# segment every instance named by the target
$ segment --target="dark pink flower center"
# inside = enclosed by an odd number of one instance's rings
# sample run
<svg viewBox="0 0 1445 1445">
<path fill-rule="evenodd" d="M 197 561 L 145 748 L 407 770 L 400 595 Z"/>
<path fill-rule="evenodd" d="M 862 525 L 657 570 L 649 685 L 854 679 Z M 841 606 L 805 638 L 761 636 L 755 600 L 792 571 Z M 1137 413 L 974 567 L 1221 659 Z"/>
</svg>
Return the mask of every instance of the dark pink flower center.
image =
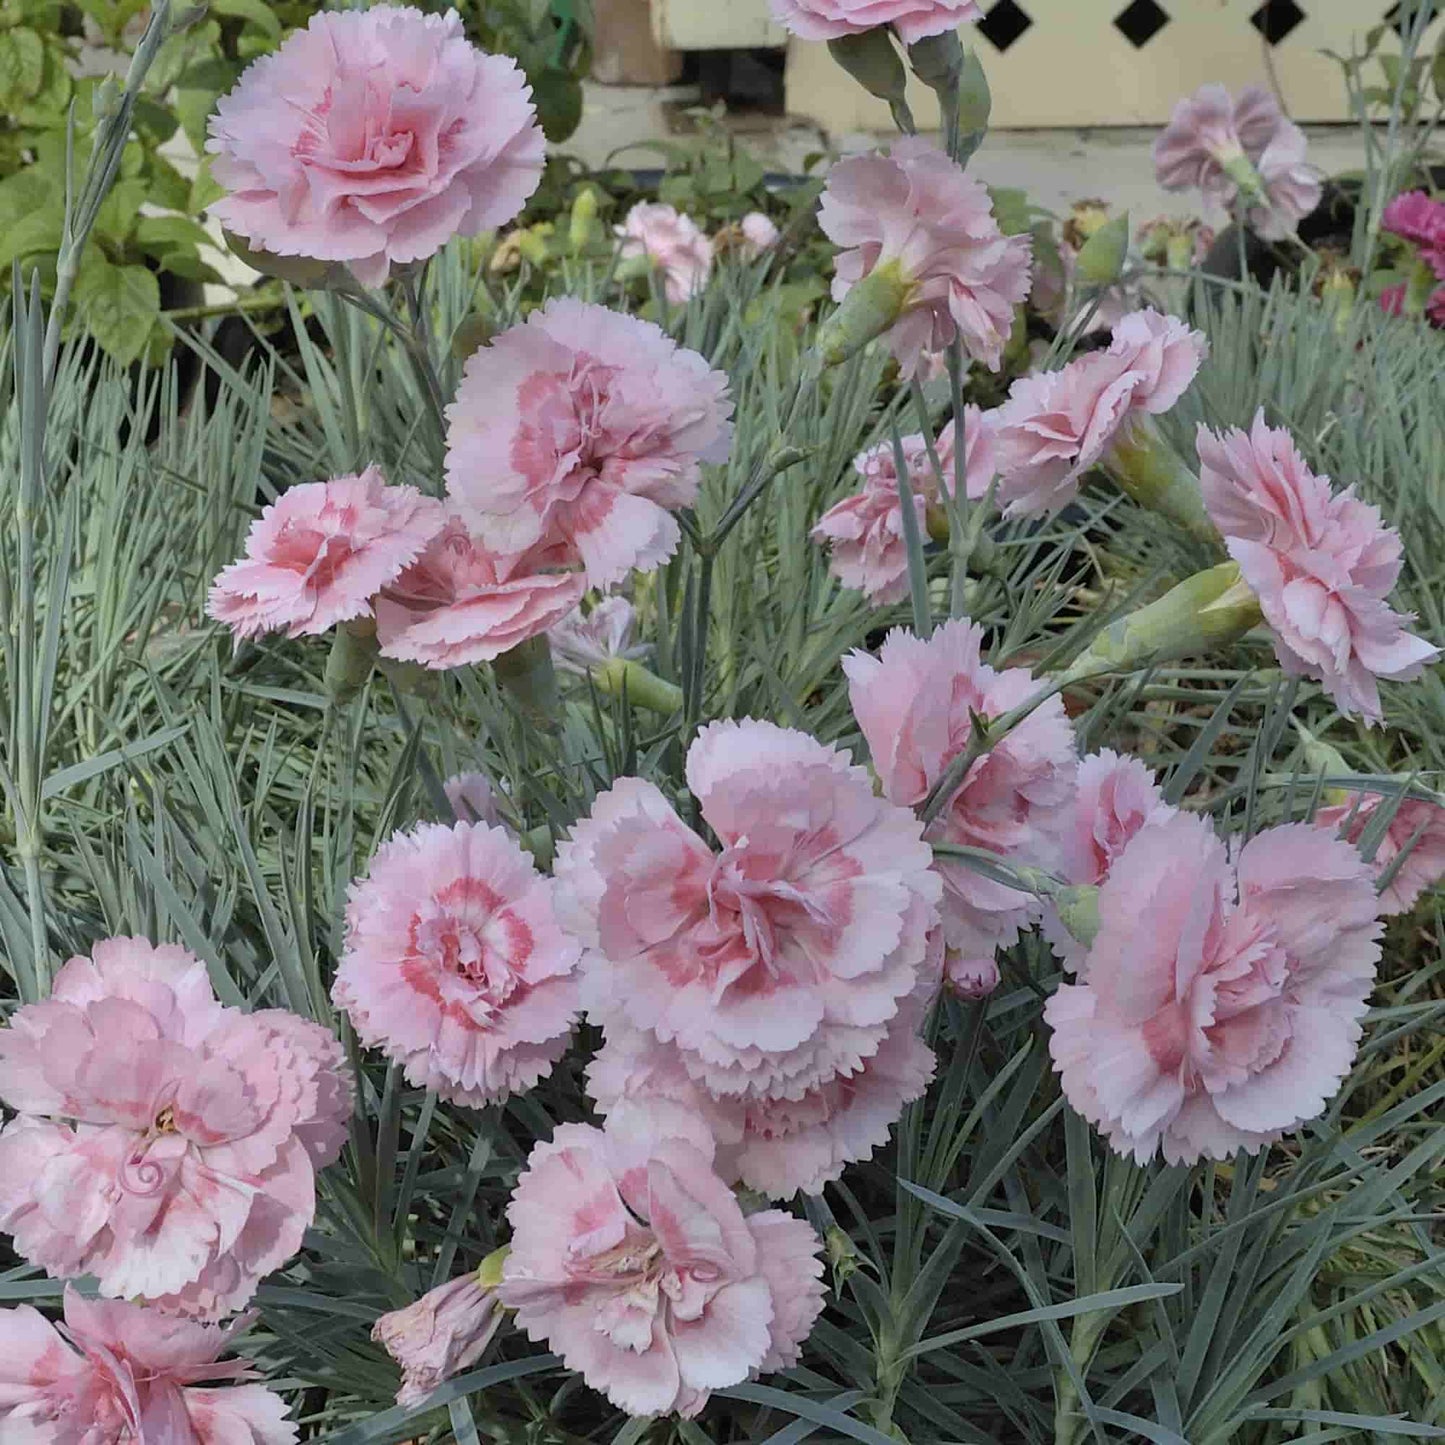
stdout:
<svg viewBox="0 0 1445 1445">
<path fill-rule="evenodd" d="M 412 918 L 410 937 L 412 954 L 438 969 L 466 980 L 475 987 L 481 1003 L 498 1010 L 525 986 L 524 971 L 533 947 L 532 931 L 495 891 L 478 879 L 470 878 L 455 882 L 423 901 Z"/>
</svg>

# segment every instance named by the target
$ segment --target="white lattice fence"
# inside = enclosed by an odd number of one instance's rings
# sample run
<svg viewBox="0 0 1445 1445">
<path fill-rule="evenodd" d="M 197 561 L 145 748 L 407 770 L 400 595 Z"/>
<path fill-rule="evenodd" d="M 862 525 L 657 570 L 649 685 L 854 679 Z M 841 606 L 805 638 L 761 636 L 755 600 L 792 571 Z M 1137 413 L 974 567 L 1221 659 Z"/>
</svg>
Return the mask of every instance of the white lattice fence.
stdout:
<svg viewBox="0 0 1445 1445">
<path fill-rule="evenodd" d="M 1007 127 L 1156 124 L 1166 118 L 1176 98 L 1209 80 L 1235 85 L 1267 82 L 1270 61 L 1291 114 L 1304 122 L 1348 119 L 1339 69 L 1322 51 L 1349 52 L 1352 40 L 1379 22 L 1396 20 L 1399 7 L 1388 0 L 1036 0 L 990 0 L 979 43 L 993 87 L 996 124 Z M 665 43 L 682 48 L 775 44 L 780 34 L 769 24 L 767 0 L 652 0 L 654 23 Z M 789 112 L 819 121 L 830 130 L 889 127 L 887 113 L 836 72 L 823 46 L 794 43 L 788 59 Z M 921 122 L 934 122 L 926 92 L 917 99 Z"/>
</svg>

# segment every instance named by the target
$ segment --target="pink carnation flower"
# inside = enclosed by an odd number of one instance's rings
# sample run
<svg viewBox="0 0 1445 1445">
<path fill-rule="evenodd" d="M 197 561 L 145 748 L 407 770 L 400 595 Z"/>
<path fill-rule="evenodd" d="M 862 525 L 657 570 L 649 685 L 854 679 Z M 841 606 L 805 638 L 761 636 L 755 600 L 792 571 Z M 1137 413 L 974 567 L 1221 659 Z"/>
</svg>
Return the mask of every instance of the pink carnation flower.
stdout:
<svg viewBox="0 0 1445 1445">
<path fill-rule="evenodd" d="M 291 487 L 250 526 L 244 558 L 224 569 L 213 582 L 206 612 L 243 639 L 283 628 L 290 637 L 319 634 L 342 622 L 371 616 L 374 595 L 399 576 L 443 526 L 443 506 L 409 486 L 388 486 L 378 468 L 371 465 L 359 475 Z"/>
<path fill-rule="evenodd" d="M 294 1255 L 314 1214 L 315 1173 L 339 1154 L 351 1108 L 351 1086 L 339 1042 L 320 1026 L 283 1011 L 242 1012 L 216 1002 L 203 964 L 181 948 L 118 937 L 97 943 L 90 958 L 72 958 L 57 975 L 50 999 L 18 1009 L 0 1035 L 0 1098 L 19 1115 L 0 1131 L 0 1228 L 12 1234 L 17 1252 L 55 1277 L 96 1276 L 103 1295 L 144 1298 L 159 1309 L 213 1319 L 246 1305 L 262 1278 Z"/>
<path fill-rule="evenodd" d="M 713 244 L 692 218 L 665 203 L 642 202 L 632 206 L 622 226 L 614 229 L 621 240 L 620 257 L 624 260 L 645 258 L 662 273 L 666 297 L 672 304 L 682 304 L 706 286 L 712 269 L 714 252 Z"/>
<path fill-rule="evenodd" d="M 1287 124 L 1273 94 L 1258 87 L 1247 87 L 1234 99 L 1223 85 L 1209 83 L 1176 104 L 1170 122 L 1154 142 L 1153 153 L 1157 181 L 1164 190 L 1180 191 L 1198 187 L 1219 204 L 1229 206 L 1237 193 L 1236 183 L 1226 174 L 1225 165 L 1242 156 L 1257 164 L 1280 127 Z"/>
<path fill-rule="evenodd" d="M 936 990 L 936 978 L 902 1003 L 874 1051 L 854 1067 L 814 1083 L 800 1094 L 786 1087 L 775 1093 L 745 1096 L 715 1093 L 693 1077 L 677 1047 L 622 1025 L 609 1026 L 606 1043 L 588 1070 L 589 1093 L 604 1116 L 626 1106 L 652 1110 L 676 1106 L 701 1119 L 717 1148 L 717 1170 L 729 1183 L 736 1181 L 771 1198 L 786 1199 L 800 1191 L 814 1195 L 840 1177 L 849 1164 L 865 1160 L 886 1143 L 906 1104 L 922 1097 L 933 1075 L 936 1058 L 919 1034 L 927 998 Z"/>
<path fill-rule="evenodd" d="M 618 1114 L 604 1129 L 565 1123 L 534 1149 L 507 1208 L 514 1235 L 498 1295 L 532 1340 L 547 1341 L 586 1382 L 631 1416 L 699 1413 L 711 1392 L 793 1363 L 824 1304 L 817 1236 L 809 1224 L 775 1209 L 744 1216 L 732 1192 L 712 1168 L 713 1142 L 704 1127 L 679 1112 L 651 1125 L 647 1114 Z"/>
<path fill-rule="evenodd" d="M 289 1445 L 298 1439 L 298 1427 L 286 1420 L 287 1404 L 260 1384 L 245 1383 L 255 1376 L 246 1360 L 219 1361 L 238 1330 L 197 1324 L 129 1303 L 86 1299 L 68 1286 L 64 1298 L 64 1327 L 60 1330 L 30 1305 L 0 1310 L 0 1433 L 19 1445 L 111 1445 L 154 1441 L 158 1445 Z"/>
<path fill-rule="evenodd" d="M 1327 477 L 1312 474 L 1287 431 L 1268 427 L 1260 411 L 1249 434 L 1235 428 L 1219 436 L 1201 426 L 1198 435 L 1201 488 L 1205 504 L 1274 634 L 1276 656 L 1287 672 L 1319 679 L 1344 713 L 1360 713 L 1373 722 L 1382 718 L 1376 679 L 1410 680 L 1439 655 L 1437 649 L 1404 628 L 1412 618 L 1393 612 L 1386 600 L 1399 578 L 1403 548 L 1397 531 L 1383 525 L 1379 510 L 1357 498 L 1352 487 L 1335 494 Z"/>
<path fill-rule="evenodd" d="M 926 643 L 903 629 L 890 633 L 878 658 L 856 651 L 843 660 L 853 711 L 867 742 L 885 797 L 904 808 L 917 808 L 971 741 L 974 715 L 990 719 L 1011 711 L 1040 689 L 1026 668 L 997 671 L 981 661 L 981 629 L 966 619 L 954 619 L 938 629 Z M 1047 867 L 1054 863 L 1076 772 L 1073 734 L 1057 694 L 1038 707 L 994 747 L 976 759 L 926 835 L 930 840 L 974 847 L 1032 866 Z M 957 862 L 938 862 L 944 885 L 943 921 L 948 946 L 969 958 L 991 957 L 998 947 L 1011 945 L 1032 910 L 1031 898 Z"/>
<path fill-rule="evenodd" d="M 1057 510 L 1073 500 L 1083 475 L 1104 459 L 1136 413 L 1157 414 L 1171 409 L 1191 383 L 1208 349 L 1204 336 L 1178 320 L 1148 308 L 1126 316 L 1116 325 L 1110 349 L 1081 356 L 1059 370 L 1020 377 L 1011 388 L 1009 398 L 994 415 L 995 463 L 1000 473 L 998 499 L 1009 515 L 1030 515 Z"/>
<path fill-rule="evenodd" d="M 1208 354 L 1208 339 L 1179 318 L 1148 308 L 1130 312 L 1115 323 L 1108 353 L 1124 373 L 1134 376 L 1131 408 L 1147 414 L 1161 414 L 1171 410 L 1188 390 Z"/>
<path fill-rule="evenodd" d="M 915 989 L 936 915 L 939 887 L 917 819 L 875 796 L 868 775 L 837 750 L 769 722 L 717 722 L 703 729 L 687 754 L 686 780 L 721 851 L 688 828 L 654 784 L 626 777 L 603 795 L 558 850 L 559 911 L 585 945 L 583 999 L 591 1017 L 609 1027 L 626 1026 L 676 1044 L 689 1073 L 715 1093 L 754 1097 L 785 1092 L 796 1098 L 841 1071 L 853 1071 L 878 1048 L 902 1000 Z"/>
<path fill-rule="evenodd" d="M 977 0 L 771 0 L 773 16 L 792 33 L 805 40 L 833 40 L 891 24 L 906 45 L 953 30 L 963 23 L 981 20 L 984 12 Z"/>
<path fill-rule="evenodd" d="M 425 824 L 392 838 L 376 852 L 368 878 L 353 883 L 348 898 L 346 947 L 333 984 L 333 1000 L 348 1013 L 360 1039 L 403 1065 L 409 1082 L 475 1108 L 535 1085 L 564 1054 L 577 1012 L 577 947 L 555 921 L 552 884 L 506 831 L 479 823 Z"/>
<path fill-rule="evenodd" d="M 1388 315 L 1399 316 L 1404 314 L 1408 287 L 1404 282 L 1382 290 L 1379 299 L 1380 308 Z M 1426 304 L 1425 315 L 1435 328 L 1445 328 L 1445 285 L 1436 289 Z"/>
<path fill-rule="evenodd" d="M 945 986 L 962 1000 L 977 1002 L 987 998 L 995 992 L 1001 982 L 1001 974 L 996 959 L 991 956 L 972 958 L 950 952 L 945 965 Z"/>
<path fill-rule="evenodd" d="M 549 631 L 555 665 L 562 670 L 584 675 L 614 659 L 634 660 L 644 657 L 650 649 L 633 641 L 637 620 L 633 604 L 622 596 L 611 596 L 598 601 L 586 616 L 577 608 Z"/>
<path fill-rule="evenodd" d="M 1298 126 L 1285 121 L 1279 127 L 1259 159 L 1257 168 L 1268 203 L 1251 207 L 1247 214 L 1250 224 L 1266 239 L 1282 239 L 1294 233 L 1300 221 L 1319 206 L 1323 193 L 1321 172 L 1306 161 L 1307 137 Z"/>
<path fill-rule="evenodd" d="M 891 439 L 860 454 L 852 464 L 863 480 L 863 489 L 831 507 L 812 528 L 811 537 L 830 548 L 830 570 L 842 585 L 862 592 L 872 602 L 881 606 L 898 602 L 908 595 L 908 562 L 895 456 Z M 937 438 L 934 449 L 942 472 L 942 488 L 922 436 L 901 438 L 920 535 L 926 540 L 927 507 L 952 490 L 955 477 L 954 424 L 950 421 Z M 970 404 L 965 409 L 965 494 L 971 498 L 984 497 L 995 473 L 993 416 Z"/>
<path fill-rule="evenodd" d="M 1322 1112 L 1352 1066 L 1380 953 L 1377 903 L 1370 869 L 1350 846 L 1307 824 L 1268 828 L 1244 846 L 1234 865 L 1206 820 L 1178 812 L 1145 824 L 1116 862 L 1099 895 L 1100 928 L 1077 985 L 1063 985 L 1045 1006 L 1052 1058 L 1071 1106 L 1102 1130 L 1116 1150 L 1146 1164 L 1159 1150 L 1170 1164 L 1227 1158 L 1241 1148 L 1252 1153 Z"/>
<path fill-rule="evenodd" d="M 987 191 L 942 152 L 920 137 L 895 141 L 889 153 L 875 152 L 846 159 L 833 166 L 819 209 L 819 224 L 841 251 L 836 260 L 832 294 L 838 302 L 883 263 L 897 263 L 910 289 L 904 310 L 885 338 L 906 377 L 918 371 L 925 353 L 942 351 L 957 338 L 972 357 L 998 371 L 1017 307 L 1029 294 L 1031 243 L 1028 236 L 1005 236 L 998 227 Z"/>
<path fill-rule="evenodd" d="M 490 778 L 481 771 L 467 771 L 448 778 L 443 785 L 443 790 L 458 823 L 481 823 L 497 827 L 504 826 L 497 800 L 496 790 Z"/>
<path fill-rule="evenodd" d="M 743 242 L 743 257 L 748 260 L 757 260 L 777 245 L 781 237 L 779 229 L 769 216 L 762 212 L 751 212 L 745 216 L 739 224 Z"/>
<path fill-rule="evenodd" d="M 1418 190 L 1399 194 L 1385 207 L 1381 223 L 1383 229 L 1426 250 L 1445 249 L 1445 204 L 1430 197 L 1426 192 Z"/>
<path fill-rule="evenodd" d="M 475 1269 L 432 1290 L 407 1307 L 379 1317 L 371 1334 L 403 1369 L 402 1383 L 396 1398 L 400 1406 L 417 1406 L 449 1378 L 473 1365 L 482 1357 L 503 1320 L 494 1288 L 482 1285 Z"/>
<path fill-rule="evenodd" d="M 447 474 L 451 502 L 482 543 L 497 553 L 516 554 L 541 545 L 581 560 L 590 586 L 609 587 L 635 568 L 651 571 L 673 554 L 681 533 L 671 513 L 693 504 L 699 491 L 701 462 L 725 462 L 731 441 L 729 382 L 697 353 L 681 348 L 652 323 L 570 298 L 559 298 L 472 355 L 449 415 Z"/>
<path fill-rule="evenodd" d="M 379 596 L 374 606 L 381 656 L 441 670 L 492 660 L 556 624 L 578 604 L 586 586 L 581 573 L 531 571 L 543 559 L 537 552 L 510 559 L 497 558 L 453 518 L 409 567 Z"/>
<path fill-rule="evenodd" d="M 217 103 L 207 144 L 213 177 L 231 193 L 211 206 L 211 215 L 256 247 L 275 254 L 344 262 L 364 285 L 381 285 L 393 264 L 428 258 L 455 234 L 471 235 L 504 225 L 518 214 L 541 180 L 545 144 L 522 73 L 510 58 L 483 54 L 466 40 L 458 13 L 426 15 L 413 8 L 378 6 L 368 10 L 324 12 L 248 68 L 235 88 Z"/>
<path fill-rule="evenodd" d="M 1068 884 L 1087 887 L 1101 885 L 1128 844 L 1148 821 L 1176 811 L 1166 803 L 1151 770 L 1138 759 L 1104 750 L 1083 759 L 1078 766 L 1076 791 L 1066 813 L 1059 858 L 1059 873 Z M 1080 970 L 1088 950 L 1067 931 L 1052 904 L 1043 907 L 1043 933 L 1067 969 Z"/>
<path fill-rule="evenodd" d="M 1423 799 L 1407 798 L 1400 804 L 1376 848 L 1373 865 L 1376 875 L 1381 875 L 1406 848 L 1410 850 L 1381 896 L 1381 912 L 1390 915 L 1409 912 L 1426 890 L 1445 879 L 1445 808 Z M 1381 795 L 1365 793 L 1344 803 L 1318 810 L 1314 820 L 1318 826 L 1339 831 L 1342 837 L 1357 845 L 1377 808 L 1385 801 Z"/>
<path fill-rule="evenodd" d="M 829 509 L 812 528 L 811 538 L 830 547 L 830 570 L 843 586 L 862 592 L 873 604 L 884 605 L 899 602 L 908 595 L 908 559 L 903 527 L 903 509 L 892 442 L 887 441 L 860 454 L 852 464 L 863 480 L 863 488 Z M 919 532 L 926 538 L 926 514 L 929 501 L 940 492 L 924 437 L 917 435 L 901 439 Z M 939 461 L 946 470 L 953 466 L 951 453 L 946 457 L 939 451 Z"/>
</svg>

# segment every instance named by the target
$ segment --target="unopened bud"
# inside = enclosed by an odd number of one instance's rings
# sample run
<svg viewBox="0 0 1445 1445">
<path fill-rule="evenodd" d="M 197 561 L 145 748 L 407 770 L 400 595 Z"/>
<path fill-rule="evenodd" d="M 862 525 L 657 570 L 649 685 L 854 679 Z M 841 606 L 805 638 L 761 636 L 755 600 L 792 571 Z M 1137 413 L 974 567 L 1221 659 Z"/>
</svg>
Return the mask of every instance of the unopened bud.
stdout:
<svg viewBox="0 0 1445 1445">
<path fill-rule="evenodd" d="M 599 221 L 599 198 L 595 187 L 588 185 L 580 190 L 573 202 L 569 223 L 568 242 L 572 255 L 582 255 L 602 236 Z"/>
<path fill-rule="evenodd" d="M 844 1281 L 861 1267 L 857 1251 L 851 1239 L 845 1231 L 835 1225 L 827 1230 L 825 1237 L 825 1246 L 828 1262 L 838 1282 Z"/>
<path fill-rule="evenodd" d="M 120 110 L 122 95 L 120 83 L 114 74 L 107 74 L 94 90 L 92 98 L 92 110 L 97 132 L 106 124 L 117 116 Z"/>
<path fill-rule="evenodd" d="M 859 33 L 828 40 L 828 48 L 834 59 L 870 94 L 893 105 L 904 103 L 907 79 L 902 59 L 893 44 L 888 29 L 880 26 Z"/>
<path fill-rule="evenodd" d="M 882 263 L 853 287 L 819 332 L 817 348 L 826 365 L 836 365 L 848 360 L 870 342 L 888 330 L 897 320 L 907 304 L 913 288 L 913 282 L 905 276 L 900 262 L 893 260 Z"/>
<path fill-rule="evenodd" d="M 1231 561 L 1188 577 L 1159 600 L 1107 626 L 1069 670 L 1066 680 L 1078 680 L 1111 672 L 1125 673 L 1200 654 L 1237 641 L 1264 619 L 1258 601 L 1241 574 L 1238 565 Z"/>
<path fill-rule="evenodd" d="M 1077 256 L 1075 268 L 1076 279 L 1079 285 L 1101 288 L 1112 285 L 1120 279 L 1127 258 L 1130 236 L 1128 211 L 1097 226 L 1087 238 Z"/>
<path fill-rule="evenodd" d="M 670 715 L 681 710 L 684 701 L 682 689 L 658 677 L 636 660 L 613 656 L 591 671 L 591 676 L 598 690 L 609 696 L 626 697 L 631 706 L 644 708 L 663 715 Z"/>
</svg>

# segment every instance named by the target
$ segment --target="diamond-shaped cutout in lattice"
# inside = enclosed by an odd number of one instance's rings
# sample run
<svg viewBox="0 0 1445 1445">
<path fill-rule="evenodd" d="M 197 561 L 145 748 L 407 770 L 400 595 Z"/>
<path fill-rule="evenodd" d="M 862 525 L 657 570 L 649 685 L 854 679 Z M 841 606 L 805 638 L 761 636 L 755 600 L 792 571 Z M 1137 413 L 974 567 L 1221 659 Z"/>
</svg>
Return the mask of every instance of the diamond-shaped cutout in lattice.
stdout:
<svg viewBox="0 0 1445 1445">
<path fill-rule="evenodd" d="M 1001 52 L 1007 51 L 1033 24 L 1033 20 L 1015 0 L 999 0 L 978 24 L 977 29 Z"/>
<path fill-rule="evenodd" d="M 1251 22 L 1270 45 L 1276 45 L 1285 40 L 1307 16 L 1295 0 L 1266 0 L 1250 17 Z"/>
<path fill-rule="evenodd" d="M 1134 0 L 1113 21 L 1114 26 L 1137 48 L 1142 48 L 1170 22 L 1171 18 L 1166 10 L 1154 0 Z"/>
</svg>

